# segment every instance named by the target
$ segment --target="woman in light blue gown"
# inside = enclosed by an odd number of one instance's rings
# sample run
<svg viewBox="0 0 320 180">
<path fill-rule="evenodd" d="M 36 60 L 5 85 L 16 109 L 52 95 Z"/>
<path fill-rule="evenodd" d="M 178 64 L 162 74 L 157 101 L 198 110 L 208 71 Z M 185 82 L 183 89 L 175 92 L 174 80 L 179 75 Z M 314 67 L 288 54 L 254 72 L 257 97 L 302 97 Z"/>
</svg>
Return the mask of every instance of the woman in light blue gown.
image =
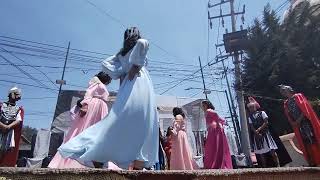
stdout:
<svg viewBox="0 0 320 180">
<path fill-rule="evenodd" d="M 134 27 L 126 30 L 124 36 L 124 43 L 123 47 L 118 54 L 109 58 L 102 63 L 103 70 L 107 73 L 114 79 L 120 79 L 121 83 L 116 100 L 107 117 L 84 131 L 80 134 L 61 146 L 59 149 L 60 154 L 66 158 L 72 158 L 87 166 L 93 167 L 93 162 L 97 162 L 106 163 L 110 161 L 122 168 L 127 169 L 130 164 L 134 163 L 134 165 L 138 170 L 139 166 L 150 167 L 158 161 L 158 140 L 159 138 L 157 121 L 158 117 L 153 86 L 148 72 L 145 66 L 147 62 L 147 54 L 149 45 L 147 40 L 141 38 L 138 29 Z"/>
</svg>

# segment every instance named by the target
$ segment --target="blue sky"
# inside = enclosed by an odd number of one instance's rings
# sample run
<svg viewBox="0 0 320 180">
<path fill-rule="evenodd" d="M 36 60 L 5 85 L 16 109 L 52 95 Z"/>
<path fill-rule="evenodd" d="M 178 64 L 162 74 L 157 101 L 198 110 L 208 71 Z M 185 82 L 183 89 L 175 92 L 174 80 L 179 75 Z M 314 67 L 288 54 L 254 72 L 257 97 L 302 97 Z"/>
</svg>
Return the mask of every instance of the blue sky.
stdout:
<svg viewBox="0 0 320 180">
<path fill-rule="evenodd" d="M 190 87 L 197 88 L 202 88 L 200 73 L 191 81 L 187 80 L 174 88 L 169 88 L 198 69 L 198 56 L 200 56 L 204 65 L 215 56 L 214 44 L 216 43 L 218 31 L 218 20 L 213 21 L 213 29 L 209 31 L 210 48 L 208 50 L 208 39 L 207 0 L 164 0 L 160 1 L 152 0 L 119 0 L 115 1 L 107 0 L 89 0 L 100 8 L 103 12 L 92 6 L 85 0 L 57 0 L 53 1 L 35 0 L 22 1 L 12 0 L 1 2 L 0 11 L 0 36 L 4 36 L 45 43 L 66 47 L 70 40 L 72 48 L 114 54 L 121 48 L 124 26 L 138 26 L 144 37 L 150 40 L 151 44 L 149 53 L 151 73 L 157 94 L 169 89 L 164 95 L 187 97 L 193 96 L 203 98 L 200 90 L 183 90 Z M 38 128 L 46 128 L 50 126 L 56 102 L 57 93 L 47 89 L 28 86 L 19 84 L 23 91 L 23 98 L 20 103 L 26 110 L 25 124 Z M 72 84 L 77 86 L 66 85 L 62 89 L 84 89 L 90 79 L 96 72 L 100 67 L 99 63 L 87 63 L 76 61 L 69 61 L 67 65 L 68 69 L 65 75 L 68 84 Z M 15 68 L 5 64 L 7 63 L 0 58 L 0 96 L 2 101 L 7 98 L 7 90 L 15 84 L 7 81 L 13 81 L 30 85 L 41 86 L 29 79 Z M 60 78 L 64 59 L 46 59 L 19 54 L 15 55 L 30 65 L 47 66 L 38 68 L 54 81 Z M 245 22 L 244 27 L 251 25 L 255 17 L 260 17 L 264 6 L 269 2 L 274 9 L 285 1 L 275 0 L 237 0 L 235 4 L 236 8 L 242 10 L 242 4 L 246 4 Z M 217 80 L 213 83 L 212 78 L 211 74 L 220 72 L 220 65 L 205 69 L 207 88 L 225 90 L 225 80 Z M 212 93 L 209 97 L 223 116 L 227 116 L 227 106 L 224 94 Z M 42 75 L 32 67 L 21 66 L 23 70 L 27 72 L 50 88 L 57 88 Z M 25 64 L 9 54 L 4 52 L 0 52 L 5 58 L 19 65 Z M 117 90 L 118 82 L 113 82 L 108 88 L 112 90 Z M 6 42 L 4 38 L 0 38 L 0 48 L 11 49 L 1 43 Z M 226 27 L 231 31 L 229 18 L 225 18 Z M 219 13 L 219 8 L 210 9 L 212 15 Z M 227 14 L 229 5 L 222 5 L 222 10 Z M 239 16 L 237 19 L 238 29 L 241 22 Z M 221 26 L 220 35 L 225 31 Z M 279 12 L 280 17 L 285 8 Z M 232 64 L 228 61 L 229 65 L 232 69 Z M 219 0 L 212 1 L 213 4 Z M 108 16 L 106 12 L 113 17 Z"/>
</svg>

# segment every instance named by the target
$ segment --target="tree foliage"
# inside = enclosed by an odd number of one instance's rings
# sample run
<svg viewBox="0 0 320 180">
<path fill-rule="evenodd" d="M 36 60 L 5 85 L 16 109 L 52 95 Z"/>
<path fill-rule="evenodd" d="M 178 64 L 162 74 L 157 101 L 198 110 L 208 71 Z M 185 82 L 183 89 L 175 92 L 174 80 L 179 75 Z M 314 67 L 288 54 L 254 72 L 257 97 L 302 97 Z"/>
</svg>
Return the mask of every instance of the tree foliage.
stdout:
<svg viewBox="0 0 320 180">
<path fill-rule="evenodd" d="M 29 126 L 23 126 L 22 131 L 22 135 L 23 135 L 30 141 L 32 140 L 32 136 L 35 134 L 37 134 L 37 129 L 33 128 Z"/>
</svg>

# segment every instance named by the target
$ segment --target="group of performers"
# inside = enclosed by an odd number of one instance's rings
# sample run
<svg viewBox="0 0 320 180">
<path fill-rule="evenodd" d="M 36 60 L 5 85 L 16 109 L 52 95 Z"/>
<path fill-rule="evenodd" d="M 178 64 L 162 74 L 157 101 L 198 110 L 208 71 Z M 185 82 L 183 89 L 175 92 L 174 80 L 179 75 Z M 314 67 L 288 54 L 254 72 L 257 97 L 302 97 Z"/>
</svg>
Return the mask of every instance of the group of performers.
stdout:
<svg viewBox="0 0 320 180">
<path fill-rule="evenodd" d="M 168 128 L 166 136 L 162 136 L 159 130 L 158 117 L 154 91 L 150 76 L 146 68 L 149 45 L 148 41 L 142 38 L 139 31 L 135 26 L 127 29 L 124 34 L 123 48 L 115 55 L 102 62 L 102 71 L 91 79 L 83 100 L 79 101 L 77 105 L 70 110 L 71 126 L 56 154 L 50 163 L 48 168 L 79 168 L 90 167 L 114 169 L 127 169 L 132 170 L 151 169 L 159 165 L 159 169 L 182 170 L 194 170 L 199 168 L 193 157 L 192 149 L 187 138 L 186 117 L 185 112 L 179 107 L 173 108 L 173 125 Z M 320 166 L 320 121 L 305 97 L 301 94 L 295 93 L 291 87 L 282 85 L 279 92 L 287 98 L 284 104 L 285 112 L 298 140 L 299 146 L 310 166 Z M 268 122 L 268 117 L 265 111 L 260 111 L 261 107 L 253 98 L 249 98 L 248 108 L 249 112 L 248 122 L 252 136 L 252 149 L 259 159 L 261 167 L 268 167 L 266 156 L 269 152 L 271 159 L 277 166 L 287 164 L 291 159 L 287 152 L 283 155 L 279 150 L 285 149 L 278 136 L 274 134 Z M 9 92 L 8 101 L 1 104 L 0 129 L 0 166 L 14 166 L 17 160 L 19 140 L 21 133 L 23 114 L 23 109 L 15 104 L 21 97 L 21 90 L 13 87 Z M 207 136 L 205 141 L 203 163 L 205 169 L 233 169 L 227 138 L 224 130 L 225 120 L 219 116 L 211 102 L 205 99 L 200 105 L 205 115 L 207 130 Z M 120 86 L 116 100 L 109 111 L 107 103 L 109 93 L 106 87 L 111 81 L 120 78 Z"/>
<path fill-rule="evenodd" d="M 303 152 L 304 157 L 309 166 L 320 166 L 320 120 L 305 96 L 303 94 L 294 92 L 292 87 L 285 85 L 279 85 L 279 89 L 282 96 L 286 98 L 284 102 L 284 111 L 290 124 L 291 124 L 297 140 L 299 149 Z M 249 111 L 249 116 L 248 121 L 252 139 L 252 149 L 257 156 L 258 162 L 260 167 L 272 167 L 283 166 L 293 161 L 278 136 L 269 124 L 267 115 L 265 111 L 263 111 L 258 102 L 253 98 L 249 96 L 249 102 L 247 106 Z"/>
</svg>

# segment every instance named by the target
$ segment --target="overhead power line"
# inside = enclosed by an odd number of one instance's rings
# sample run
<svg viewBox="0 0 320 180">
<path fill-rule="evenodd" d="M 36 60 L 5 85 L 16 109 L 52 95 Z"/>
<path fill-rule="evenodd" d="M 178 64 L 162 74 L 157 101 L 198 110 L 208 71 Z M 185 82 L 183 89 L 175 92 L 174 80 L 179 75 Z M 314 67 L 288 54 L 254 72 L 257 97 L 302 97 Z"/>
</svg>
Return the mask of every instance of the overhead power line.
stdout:
<svg viewBox="0 0 320 180">
<path fill-rule="evenodd" d="M 104 9 L 99 7 L 99 6 L 94 3 L 93 2 L 88 0 L 84 0 L 84 1 L 98 10 L 98 11 L 106 16 L 112 20 L 117 23 L 124 29 L 126 29 L 126 25 L 120 20 L 112 15 Z M 160 46 L 155 42 L 154 42 L 151 38 L 150 43 L 156 47 L 161 50 L 168 55 L 173 57 L 178 58 L 176 55 L 174 55 L 165 49 Z"/>
<path fill-rule="evenodd" d="M 53 89 L 48 87 L 39 86 L 25 83 L 15 81 L 5 80 L 0 80 L 2 82 L 10 83 L 13 84 L 17 84 L 31 87 L 35 87 L 43 89 L 52 90 L 54 92 L 58 92 L 57 89 Z"/>
<path fill-rule="evenodd" d="M 67 49 L 67 47 L 63 47 L 63 46 L 56 45 L 45 43 L 33 41 L 21 39 L 13 37 L 4 36 L 0 35 L 0 38 L 10 39 L 13 40 L 25 42 L 32 43 L 45 46 L 53 47 L 65 50 Z M 70 50 L 82 52 L 94 54 L 105 55 L 109 56 L 110 54 L 105 53 L 97 52 L 86 50 L 78 49 L 74 48 L 70 48 Z"/>
<path fill-rule="evenodd" d="M 16 38 L 1 36 L 3 40 L 4 39 L 10 39 L 9 45 L 13 48 L 17 48 L 22 49 L 28 51 L 41 53 L 40 57 L 41 56 L 47 56 L 43 58 L 55 58 L 50 55 L 57 57 L 61 60 L 63 59 L 63 53 L 66 48 L 60 46 L 44 43 L 26 40 Z M 158 74 L 151 73 L 151 74 L 164 77 L 165 76 L 169 78 L 173 78 L 179 76 L 190 76 L 189 71 L 195 71 L 197 65 L 192 65 L 167 61 L 161 61 L 148 58 L 151 65 L 147 67 L 151 72 L 155 72 Z M 86 60 L 90 59 L 89 63 L 90 62 L 99 64 L 103 60 L 92 60 L 91 58 L 101 58 L 103 57 L 92 56 L 88 56 L 84 54 L 78 54 L 72 53 L 75 54 L 74 58 L 79 58 Z M 68 69 L 82 70 L 83 71 L 100 70 L 100 68 L 87 68 L 87 63 L 84 67 L 68 67 Z M 45 68 L 58 69 L 63 68 L 58 66 L 51 66 L 37 65 L 33 67 L 40 68 Z M 197 77 L 191 74 L 191 78 L 180 78 L 181 83 L 185 81 L 191 81 Z M 83 52 L 87 52 L 99 54 L 104 54 L 100 53 L 91 51 L 82 50 Z M 79 60 L 79 64 L 84 63 L 79 59 L 73 59 L 69 61 L 75 60 Z M 27 55 L 38 56 L 40 54 L 29 54 Z M 28 47 L 28 43 L 33 43 L 33 45 Z M 29 65 L 16 65 L 19 66 L 31 66 Z M 15 44 L 14 41 L 18 41 L 19 44 Z M 211 73 L 204 72 L 206 75 Z M 209 65 L 203 67 L 205 71 L 205 68 Z M 169 75 L 171 71 L 172 75 Z M 23 51 L 19 53 L 24 53 Z M 158 73 L 165 73 L 161 74 Z M 172 67 L 175 66 L 175 68 Z M 0 41 L 1 43 L 1 38 Z M 9 51 L 11 50 L 6 50 Z"/>
<path fill-rule="evenodd" d="M 47 73 L 45 73 L 39 69 L 37 68 L 33 65 L 31 65 L 22 59 L 12 53 L 11 53 L 5 49 L 4 48 L 0 48 L 1 49 L 7 52 L 12 56 L 19 60 L 27 65 L 28 65 L 32 68 L 39 72 L 49 80 L 53 85 L 57 87 L 55 83 L 45 74 Z"/>
<path fill-rule="evenodd" d="M 21 39 L 13 37 L 3 36 L 0 35 L 0 42 L 5 40 L 5 43 L 0 43 L 0 45 L 3 45 L 11 47 L 30 51 L 35 52 L 43 53 L 44 54 L 48 54 L 61 57 L 60 61 L 64 58 L 66 47 L 62 47 L 62 46 L 45 43 Z M 78 60 L 79 62 L 88 61 L 96 63 L 101 63 L 102 60 L 106 58 L 106 56 L 112 56 L 112 54 L 108 53 L 104 53 L 93 51 L 70 48 L 71 51 L 69 59 L 74 60 Z M 148 58 L 150 63 L 170 64 L 180 66 L 198 67 L 195 65 L 180 63 L 173 62 L 169 60 L 157 60 L 152 58 Z M 98 56 L 88 55 L 76 53 L 71 52 L 76 51 L 86 53 L 100 55 Z M 27 44 L 27 43 L 31 43 L 32 44 Z M 51 57 L 46 57 L 49 58 L 53 58 Z M 93 59 L 97 59 L 98 60 L 93 60 Z M 9 39 L 10 41 L 6 40 Z"/>
<path fill-rule="evenodd" d="M 17 66 L 12 62 L 8 59 L 1 55 L 0 56 L 3 60 L 4 60 L 9 63 L 16 68 L 25 75 L 34 81 L 38 84 L 41 86 L 39 87 L 45 88 L 50 90 L 54 90 L 50 88 L 49 87 L 42 83 L 37 79 L 35 78 L 27 72 L 23 70 L 23 69 L 18 66 Z"/>
</svg>

